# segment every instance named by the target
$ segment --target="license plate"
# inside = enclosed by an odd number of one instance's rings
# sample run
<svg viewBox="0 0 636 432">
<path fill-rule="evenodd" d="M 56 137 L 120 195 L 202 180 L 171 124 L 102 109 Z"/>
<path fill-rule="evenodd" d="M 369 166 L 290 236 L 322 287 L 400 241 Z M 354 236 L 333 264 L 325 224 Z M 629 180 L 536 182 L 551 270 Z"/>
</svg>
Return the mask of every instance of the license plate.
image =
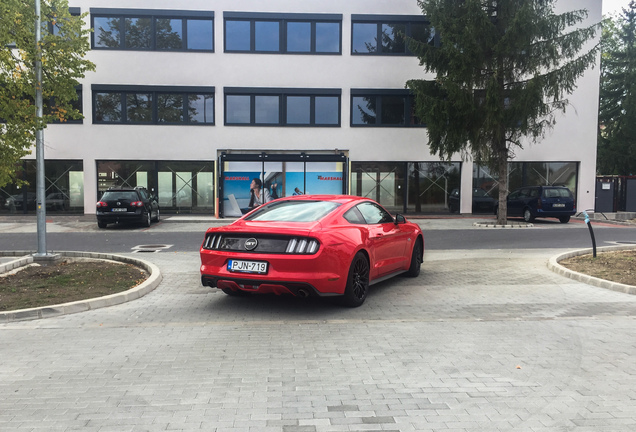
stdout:
<svg viewBox="0 0 636 432">
<path fill-rule="evenodd" d="M 552 205 L 554 206 L 552 207 L 556 207 L 561 208 L 565 207 L 565 204 L 563 203 L 557 203 Z"/>
<path fill-rule="evenodd" d="M 253 261 L 233 260 L 229 260 L 227 267 L 228 271 L 235 272 L 252 273 L 259 274 L 263 274 L 267 273 L 268 267 L 268 263 L 266 262 Z"/>
<path fill-rule="evenodd" d="M 113 208 L 112 211 L 115 212 L 126 212 L 127 210 L 127 208 Z"/>
</svg>

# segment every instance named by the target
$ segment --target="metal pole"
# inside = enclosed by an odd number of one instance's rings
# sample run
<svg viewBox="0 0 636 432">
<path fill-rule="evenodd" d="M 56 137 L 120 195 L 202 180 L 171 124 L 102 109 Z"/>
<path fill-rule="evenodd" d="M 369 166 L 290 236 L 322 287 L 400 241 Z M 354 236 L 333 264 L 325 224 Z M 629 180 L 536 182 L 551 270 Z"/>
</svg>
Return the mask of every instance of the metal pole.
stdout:
<svg viewBox="0 0 636 432">
<path fill-rule="evenodd" d="M 590 234 L 592 242 L 593 248 L 593 258 L 597 258 L 597 251 L 595 238 L 592 226 L 587 211 L 583 211 L 583 212 L 585 219 L 585 223 L 587 224 Z"/>
<path fill-rule="evenodd" d="M 46 243 L 45 182 L 44 165 L 43 130 L 40 124 L 36 130 L 36 187 L 37 237 L 38 241 L 37 256 L 47 256 Z M 35 12 L 36 16 L 35 29 L 36 59 L 35 63 L 36 87 L 35 101 L 36 107 L 36 115 L 38 123 L 42 120 L 43 114 L 42 77 L 42 56 L 40 44 L 41 40 L 41 35 L 40 0 L 35 0 Z"/>
</svg>

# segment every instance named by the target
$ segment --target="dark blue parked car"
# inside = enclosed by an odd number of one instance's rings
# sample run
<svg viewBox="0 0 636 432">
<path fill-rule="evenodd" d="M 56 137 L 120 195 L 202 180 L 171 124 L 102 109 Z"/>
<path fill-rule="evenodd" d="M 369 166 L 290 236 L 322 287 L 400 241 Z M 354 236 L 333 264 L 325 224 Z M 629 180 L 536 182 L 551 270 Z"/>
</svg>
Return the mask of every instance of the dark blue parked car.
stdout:
<svg viewBox="0 0 636 432">
<path fill-rule="evenodd" d="M 567 223 L 576 212 L 576 207 L 574 197 L 572 193 L 567 187 L 551 186 L 532 186 L 519 188 L 507 196 L 508 217 L 523 217 L 526 222 L 530 222 L 537 218 L 557 218 L 562 223 Z M 497 215 L 498 206 L 496 203 L 494 211 Z"/>
</svg>

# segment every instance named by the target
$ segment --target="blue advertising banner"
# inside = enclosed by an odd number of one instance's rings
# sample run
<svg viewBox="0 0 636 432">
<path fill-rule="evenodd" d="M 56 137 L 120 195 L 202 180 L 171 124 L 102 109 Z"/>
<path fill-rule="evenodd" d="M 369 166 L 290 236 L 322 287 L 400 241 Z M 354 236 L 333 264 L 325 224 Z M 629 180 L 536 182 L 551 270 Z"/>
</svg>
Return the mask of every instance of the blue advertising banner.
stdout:
<svg viewBox="0 0 636 432">
<path fill-rule="evenodd" d="M 307 194 L 317 194 L 338 195 L 343 193 L 343 176 L 342 172 L 324 172 L 320 173 L 314 172 L 308 172 L 306 175 L 306 184 Z"/>
<path fill-rule="evenodd" d="M 257 171 L 249 172 L 229 172 L 224 174 L 223 179 L 223 184 L 224 198 L 223 202 L 224 216 L 235 217 L 240 217 L 243 213 L 241 209 L 247 209 L 250 201 L 250 184 L 254 178 L 260 179 L 261 173 Z"/>
</svg>

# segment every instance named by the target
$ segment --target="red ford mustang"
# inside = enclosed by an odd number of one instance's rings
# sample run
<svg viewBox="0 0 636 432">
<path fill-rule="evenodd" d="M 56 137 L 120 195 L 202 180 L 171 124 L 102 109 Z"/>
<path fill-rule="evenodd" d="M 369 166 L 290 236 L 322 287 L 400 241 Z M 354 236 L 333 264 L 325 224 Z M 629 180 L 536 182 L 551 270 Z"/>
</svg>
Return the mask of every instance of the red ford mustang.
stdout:
<svg viewBox="0 0 636 432">
<path fill-rule="evenodd" d="M 297 296 L 340 296 L 343 303 L 352 307 L 360 306 L 366 299 L 369 286 L 401 273 L 414 277 L 418 276 L 423 259 L 424 241 L 420 227 L 398 214 L 395 218 L 375 201 L 358 196 L 302 195 L 274 200 L 263 205 L 227 226 L 208 229 L 200 249 L 201 263 L 200 271 L 203 285 L 222 289 L 226 294 L 236 296 L 257 293 L 291 294 Z"/>
</svg>

